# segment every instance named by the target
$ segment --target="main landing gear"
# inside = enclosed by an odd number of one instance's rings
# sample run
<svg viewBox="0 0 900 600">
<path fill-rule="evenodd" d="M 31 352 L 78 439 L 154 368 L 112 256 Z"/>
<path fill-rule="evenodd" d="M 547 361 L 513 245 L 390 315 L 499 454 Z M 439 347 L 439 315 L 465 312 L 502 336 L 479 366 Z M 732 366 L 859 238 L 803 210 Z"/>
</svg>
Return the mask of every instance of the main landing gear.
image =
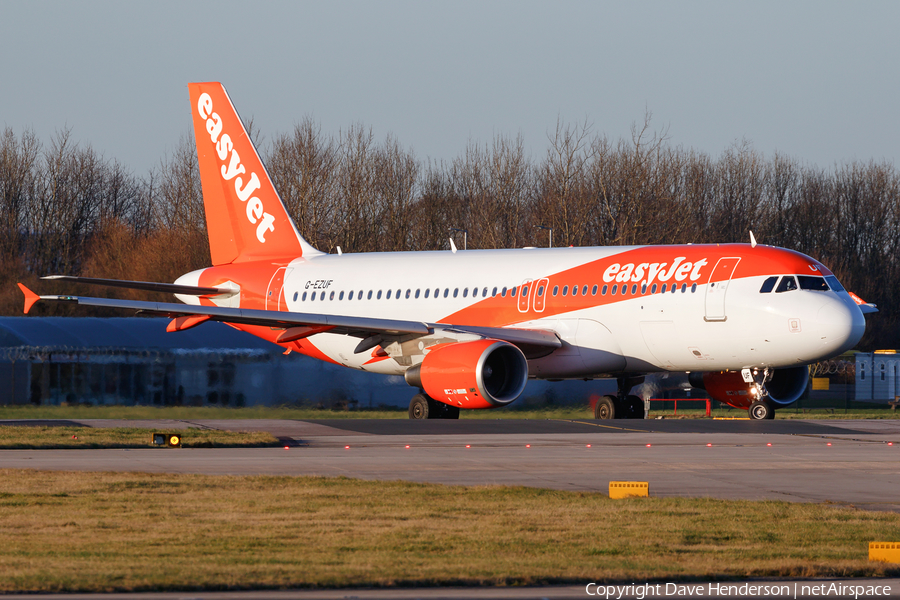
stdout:
<svg viewBox="0 0 900 600">
<path fill-rule="evenodd" d="M 412 397 L 409 407 L 409 419 L 459 419 L 459 408 L 432 399 L 423 392 Z"/>
<path fill-rule="evenodd" d="M 644 419 L 644 400 L 638 396 L 629 394 L 632 387 L 643 382 L 643 376 L 634 378 L 621 378 L 617 380 L 619 390 L 617 396 L 602 396 L 596 403 L 594 409 L 594 418 L 599 419 Z"/>
</svg>

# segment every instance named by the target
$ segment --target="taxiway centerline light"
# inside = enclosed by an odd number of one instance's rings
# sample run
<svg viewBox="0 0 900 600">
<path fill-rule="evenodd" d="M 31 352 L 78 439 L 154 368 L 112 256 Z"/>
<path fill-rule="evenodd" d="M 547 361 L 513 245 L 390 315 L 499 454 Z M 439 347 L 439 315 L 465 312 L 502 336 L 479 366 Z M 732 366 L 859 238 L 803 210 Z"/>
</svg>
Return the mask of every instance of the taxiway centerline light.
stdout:
<svg viewBox="0 0 900 600">
<path fill-rule="evenodd" d="M 151 435 L 151 445 L 159 446 L 176 447 L 180 448 L 182 445 L 182 439 L 180 434 L 176 434 L 157 432 L 153 432 Z"/>
</svg>

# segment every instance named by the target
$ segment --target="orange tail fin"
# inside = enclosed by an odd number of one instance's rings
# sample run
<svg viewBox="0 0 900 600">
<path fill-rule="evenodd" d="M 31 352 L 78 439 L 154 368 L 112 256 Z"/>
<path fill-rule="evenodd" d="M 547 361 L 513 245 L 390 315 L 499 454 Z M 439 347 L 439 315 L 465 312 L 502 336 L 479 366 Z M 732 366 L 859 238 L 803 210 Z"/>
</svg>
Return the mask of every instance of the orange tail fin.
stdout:
<svg viewBox="0 0 900 600">
<path fill-rule="evenodd" d="M 224 87 L 216 82 L 189 84 L 200 175 L 213 265 L 274 258 L 288 259 L 320 253 L 301 237 L 286 210 Z"/>
</svg>

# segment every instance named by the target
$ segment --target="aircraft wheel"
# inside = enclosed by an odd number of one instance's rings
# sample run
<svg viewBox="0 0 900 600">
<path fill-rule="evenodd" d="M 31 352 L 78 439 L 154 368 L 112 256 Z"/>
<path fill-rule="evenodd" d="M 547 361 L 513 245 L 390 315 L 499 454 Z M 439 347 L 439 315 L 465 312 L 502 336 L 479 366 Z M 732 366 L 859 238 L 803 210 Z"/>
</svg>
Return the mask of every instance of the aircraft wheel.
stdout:
<svg viewBox="0 0 900 600">
<path fill-rule="evenodd" d="M 624 401 L 625 411 L 625 418 L 634 419 L 644 419 L 644 403 L 643 399 L 635 395 L 628 395 Z"/>
<path fill-rule="evenodd" d="M 409 419 L 426 419 L 430 418 L 431 410 L 431 403 L 429 398 L 423 394 L 416 394 L 411 400 L 409 407 Z"/>
<path fill-rule="evenodd" d="M 748 410 L 749 417 L 753 420 L 769 420 L 774 419 L 775 411 L 771 404 L 765 400 L 760 399 L 753 402 L 750 406 Z"/>
<path fill-rule="evenodd" d="M 594 410 L 594 415 L 595 419 L 612 419 L 616 418 L 616 404 L 614 398 L 610 396 L 603 396 L 597 400 Z"/>
</svg>

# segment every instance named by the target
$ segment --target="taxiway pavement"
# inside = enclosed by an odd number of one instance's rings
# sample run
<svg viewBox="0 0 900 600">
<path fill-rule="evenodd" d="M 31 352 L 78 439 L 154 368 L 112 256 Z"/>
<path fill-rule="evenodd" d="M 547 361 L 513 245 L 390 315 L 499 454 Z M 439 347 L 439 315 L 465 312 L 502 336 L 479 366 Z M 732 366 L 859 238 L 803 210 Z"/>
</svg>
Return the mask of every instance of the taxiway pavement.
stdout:
<svg viewBox="0 0 900 600">
<path fill-rule="evenodd" d="M 70 420 L 63 424 L 90 427 L 141 427 L 162 431 L 195 428 L 272 432 L 286 447 L 246 449 L 0 450 L 0 466 L 48 470 L 127 471 L 248 475 L 254 474 L 343 476 L 372 480 L 399 480 L 465 485 L 514 485 L 607 493 L 609 481 L 648 481 L 651 496 L 825 502 L 900 512 L 900 421 L 797 421 L 628 420 L 606 421 L 477 420 L 439 421 L 336 419 L 313 421 L 269 420 L 126 421 L 112 420 Z M 0 421 L 5 425 L 56 424 L 48 421 Z"/>
</svg>

